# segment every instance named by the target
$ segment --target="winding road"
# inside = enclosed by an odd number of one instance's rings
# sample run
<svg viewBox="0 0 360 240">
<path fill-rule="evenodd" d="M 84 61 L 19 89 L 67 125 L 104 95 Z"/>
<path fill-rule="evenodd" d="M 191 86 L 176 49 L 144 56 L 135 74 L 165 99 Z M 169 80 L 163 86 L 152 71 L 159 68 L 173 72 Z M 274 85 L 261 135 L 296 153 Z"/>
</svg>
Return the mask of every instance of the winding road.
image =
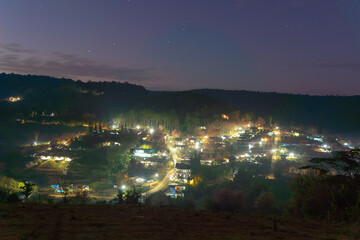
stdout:
<svg viewBox="0 0 360 240">
<path fill-rule="evenodd" d="M 145 195 L 150 195 L 165 189 L 167 188 L 170 181 L 170 176 L 175 173 L 175 168 L 171 170 L 166 174 L 166 175 L 155 187 L 144 193 L 142 194 Z"/>
</svg>

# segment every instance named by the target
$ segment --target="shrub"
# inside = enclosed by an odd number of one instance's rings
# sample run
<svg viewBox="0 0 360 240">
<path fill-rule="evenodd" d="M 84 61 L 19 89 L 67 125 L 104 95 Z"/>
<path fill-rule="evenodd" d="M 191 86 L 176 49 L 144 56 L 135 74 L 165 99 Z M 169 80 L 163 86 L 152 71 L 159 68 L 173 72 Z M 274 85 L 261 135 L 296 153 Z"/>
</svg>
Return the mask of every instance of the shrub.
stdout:
<svg viewBox="0 0 360 240">
<path fill-rule="evenodd" d="M 360 187 L 358 183 L 360 180 L 360 176 L 357 175 L 353 177 L 337 175 L 336 176 L 326 175 L 305 175 L 295 179 L 292 185 L 294 192 L 292 202 L 292 206 L 294 213 L 304 218 L 321 218 L 339 221 L 355 221 L 359 219 L 360 207 Z"/>
<path fill-rule="evenodd" d="M 9 192 L 7 190 L 1 189 L 0 190 L 0 203 L 2 203 L 6 202 L 9 195 Z"/>
<path fill-rule="evenodd" d="M 130 204 L 136 204 L 140 203 L 141 195 L 141 194 L 140 190 L 134 187 L 135 188 L 132 188 L 126 191 L 125 196 L 125 203 Z"/>
<path fill-rule="evenodd" d="M 261 214 L 270 214 L 275 213 L 275 200 L 274 196 L 272 192 L 268 192 L 264 191 L 256 198 L 254 205 L 255 211 Z"/>
<path fill-rule="evenodd" d="M 237 212 L 242 210 L 243 206 L 243 201 L 244 197 L 242 192 L 238 190 L 233 190 L 223 189 L 219 191 L 215 191 L 213 195 L 213 198 L 209 200 L 207 204 L 207 208 L 210 210 L 217 211 L 224 211 Z"/>
<path fill-rule="evenodd" d="M 6 200 L 7 203 L 16 203 L 21 201 L 17 193 L 13 192 L 14 193 L 10 193 Z"/>
</svg>

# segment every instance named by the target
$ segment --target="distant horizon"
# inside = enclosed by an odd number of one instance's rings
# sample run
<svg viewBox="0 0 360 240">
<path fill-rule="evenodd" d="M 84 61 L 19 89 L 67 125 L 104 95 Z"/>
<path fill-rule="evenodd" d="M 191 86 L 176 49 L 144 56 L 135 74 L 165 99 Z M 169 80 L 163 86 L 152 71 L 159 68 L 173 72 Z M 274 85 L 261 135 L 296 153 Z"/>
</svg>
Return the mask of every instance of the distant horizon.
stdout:
<svg viewBox="0 0 360 240">
<path fill-rule="evenodd" d="M 57 79 L 66 78 L 64 79 L 69 79 L 73 81 L 81 81 L 85 83 L 90 82 L 107 82 L 128 83 L 134 85 L 140 86 L 145 88 L 146 90 L 156 92 L 177 92 L 188 91 L 205 90 L 209 90 L 232 91 L 245 91 L 249 92 L 270 93 L 294 95 L 312 96 L 316 97 L 317 96 L 324 97 L 328 96 L 339 97 L 353 97 L 360 96 L 360 94 L 351 95 L 329 94 L 320 94 L 298 93 L 285 92 L 273 91 L 252 90 L 244 89 L 237 89 L 215 88 L 209 88 L 205 87 L 185 89 L 152 89 L 145 86 L 140 83 L 135 83 L 127 81 L 117 80 L 94 80 L 90 79 L 86 80 L 78 78 L 72 77 L 62 76 L 56 77 L 58 76 L 54 76 L 42 74 L 24 74 L 12 72 L 1 72 L 1 74 L 4 74 L 11 75 L 11 74 L 24 76 L 31 75 L 29 76 L 49 77 Z"/>
</svg>

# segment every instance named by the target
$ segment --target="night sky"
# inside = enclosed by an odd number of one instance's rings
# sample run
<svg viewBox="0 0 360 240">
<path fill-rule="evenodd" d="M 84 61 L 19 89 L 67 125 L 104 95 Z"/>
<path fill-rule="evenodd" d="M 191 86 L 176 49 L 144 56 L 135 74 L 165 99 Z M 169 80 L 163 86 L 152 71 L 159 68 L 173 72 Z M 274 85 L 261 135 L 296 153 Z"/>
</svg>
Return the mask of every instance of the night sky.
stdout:
<svg viewBox="0 0 360 240">
<path fill-rule="evenodd" d="M 248 90 L 314 94 L 330 94 L 349 95 L 360 94 L 360 0 L 354 0 L 108 0 L 104 1 L 82 0 L 0 0 L 0 72 L 28 74 L 36 74 L 85 80 L 109 80 L 124 81 L 140 84 L 149 89 L 158 90 L 180 90 L 198 88 L 243 89 Z"/>
</svg>

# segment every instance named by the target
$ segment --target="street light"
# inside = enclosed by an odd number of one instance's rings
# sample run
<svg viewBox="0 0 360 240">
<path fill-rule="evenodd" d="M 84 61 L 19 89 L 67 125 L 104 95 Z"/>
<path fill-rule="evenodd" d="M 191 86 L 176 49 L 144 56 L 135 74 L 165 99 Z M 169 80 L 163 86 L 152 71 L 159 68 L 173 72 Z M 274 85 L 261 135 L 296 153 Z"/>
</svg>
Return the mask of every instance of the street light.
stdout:
<svg viewBox="0 0 360 240">
<path fill-rule="evenodd" d="M 150 128 L 150 132 L 149 130 L 150 134 L 152 134 L 154 133 L 154 129 L 152 128 Z"/>
<path fill-rule="evenodd" d="M 125 190 L 126 188 L 125 184 L 124 186 L 123 184 L 121 187 L 122 190 Z"/>
</svg>

